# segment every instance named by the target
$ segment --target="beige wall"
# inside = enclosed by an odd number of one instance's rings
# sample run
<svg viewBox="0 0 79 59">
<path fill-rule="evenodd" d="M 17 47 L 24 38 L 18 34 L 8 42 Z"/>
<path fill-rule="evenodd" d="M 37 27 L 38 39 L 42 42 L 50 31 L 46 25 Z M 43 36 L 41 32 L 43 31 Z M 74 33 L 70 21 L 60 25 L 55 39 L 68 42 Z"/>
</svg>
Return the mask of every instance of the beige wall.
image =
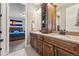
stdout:
<svg viewBox="0 0 79 59">
<path fill-rule="evenodd" d="M 39 13 L 38 9 L 39 11 L 39 7 L 31 3 L 29 4 L 27 4 L 27 26 L 28 34 L 27 32 L 28 38 L 27 42 L 29 42 L 27 44 L 31 43 L 30 42 L 30 37 L 29 33 L 34 30 L 35 32 L 35 30 L 39 30 L 40 26 L 39 22 L 40 24 L 40 17 L 41 19 L 40 14 L 37 13 Z M 32 24 L 32 19 L 34 22 L 34 24 Z M 34 26 L 33 27 L 33 25 L 34 25 Z"/>
<path fill-rule="evenodd" d="M 33 20 L 31 20 L 35 22 L 32 24 L 33 26 L 32 25 L 33 31 L 37 31 L 41 30 L 41 9 L 40 8 L 36 10 L 33 12 Z"/>
</svg>

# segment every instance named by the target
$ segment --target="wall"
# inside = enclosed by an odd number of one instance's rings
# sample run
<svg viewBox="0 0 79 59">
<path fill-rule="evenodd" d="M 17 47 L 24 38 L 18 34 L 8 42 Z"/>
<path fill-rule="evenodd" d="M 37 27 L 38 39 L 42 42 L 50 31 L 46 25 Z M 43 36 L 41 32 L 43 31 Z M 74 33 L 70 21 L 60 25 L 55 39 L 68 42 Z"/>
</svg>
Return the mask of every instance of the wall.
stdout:
<svg viewBox="0 0 79 59">
<path fill-rule="evenodd" d="M 25 10 L 25 6 L 21 4 L 17 3 L 10 3 L 9 6 L 9 18 L 11 19 L 18 20 L 22 20 L 23 22 L 23 26 L 22 26 L 24 31 L 25 28 L 25 24 L 24 26 L 25 23 L 24 20 L 25 22 L 25 18 L 24 14 Z"/>
<path fill-rule="evenodd" d="M 33 14 L 34 19 L 31 21 L 35 22 L 31 24 L 33 24 L 32 28 L 34 32 L 35 31 L 37 30 L 37 31 L 41 30 L 41 8 L 39 8 L 39 9 L 34 11 Z"/>
<path fill-rule="evenodd" d="M 28 41 L 27 39 L 28 44 L 27 42 L 28 46 L 30 43 L 30 32 L 34 30 L 35 32 L 35 30 L 39 30 L 41 24 L 40 23 L 41 15 L 40 17 L 39 11 L 40 13 L 39 7 L 31 3 L 30 3 L 28 4 L 27 5 L 27 26 L 28 24 L 27 29 L 28 32 L 27 33 L 28 39 L 27 37 Z M 34 21 L 33 25 L 32 22 L 32 21 Z"/>
<path fill-rule="evenodd" d="M 34 6 L 31 4 L 27 4 L 27 26 L 28 24 L 27 29 L 27 45 L 31 44 L 30 43 L 30 33 L 32 30 L 32 24 L 33 16 Z"/>
<path fill-rule="evenodd" d="M 66 30 L 72 32 L 79 32 L 79 27 L 75 26 L 75 25 L 77 21 L 77 15 L 79 7 L 79 4 L 76 4 L 76 5 L 66 8 Z"/>
<path fill-rule="evenodd" d="M 10 3 L 9 6 L 10 4 L 9 8 L 10 8 L 9 12 L 10 10 L 10 17 L 13 17 L 24 18 L 23 13 L 24 15 L 25 10 L 25 6 L 19 3 Z"/>
</svg>

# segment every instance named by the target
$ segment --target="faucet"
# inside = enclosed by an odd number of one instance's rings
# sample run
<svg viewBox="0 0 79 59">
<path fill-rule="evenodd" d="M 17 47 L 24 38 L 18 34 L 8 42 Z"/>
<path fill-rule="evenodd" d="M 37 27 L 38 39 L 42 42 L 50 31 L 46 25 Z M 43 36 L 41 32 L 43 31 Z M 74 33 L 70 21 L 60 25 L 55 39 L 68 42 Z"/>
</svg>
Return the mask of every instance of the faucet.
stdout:
<svg viewBox="0 0 79 59">
<path fill-rule="evenodd" d="M 59 33 L 60 34 L 65 35 L 66 34 L 65 31 L 66 33 L 65 28 L 64 30 L 60 30 Z"/>
</svg>

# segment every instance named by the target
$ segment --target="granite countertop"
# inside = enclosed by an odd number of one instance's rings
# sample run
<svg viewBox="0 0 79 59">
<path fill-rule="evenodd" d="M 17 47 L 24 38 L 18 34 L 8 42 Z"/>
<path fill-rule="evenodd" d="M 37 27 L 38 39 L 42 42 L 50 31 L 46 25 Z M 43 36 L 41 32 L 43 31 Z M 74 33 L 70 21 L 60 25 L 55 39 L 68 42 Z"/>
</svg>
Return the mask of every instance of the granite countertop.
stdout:
<svg viewBox="0 0 79 59">
<path fill-rule="evenodd" d="M 61 40 L 68 41 L 70 42 L 79 44 L 79 36 L 66 35 L 63 35 L 56 33 L 45 34 L 40 32 L 32 32 L 30 33 L 34 33 L 46 36 L 56 38 Z"/>
</svg>

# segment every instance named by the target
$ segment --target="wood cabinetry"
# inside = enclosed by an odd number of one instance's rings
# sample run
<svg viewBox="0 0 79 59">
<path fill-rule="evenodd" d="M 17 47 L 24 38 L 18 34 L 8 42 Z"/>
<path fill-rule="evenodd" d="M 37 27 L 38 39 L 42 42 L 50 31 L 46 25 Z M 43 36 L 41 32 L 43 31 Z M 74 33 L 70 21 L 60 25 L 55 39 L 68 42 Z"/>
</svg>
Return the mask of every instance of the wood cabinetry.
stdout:
<svg viewBox="0 0 79 59">
<path fill-rule="evenodd" d="M 38 50 L 37 53 L 42 56 L 43 54 L 43 36 L 42 35 L 38 35 L 37 43 L 38 41 L 37 46 Z"/>
<path fill-rule="evenodd" d="M 30 38 L 31 37 L 30 43 L 33 49 L 34 48 L 36 52 L 37 50 L 37 35 L 35 34 L 31 34 Z"/>
<path fill-rule="evenodd" d="M 56 5 L 52 4 L 53 3 L 47 4 L 49 3 L 44 3 L 40 5 L 42 6 L 41 7 L 42 13 L 41 11 L 42 15 L 41 20 L 42 18 L 41 25 L 42 25 L 41 28 L 41 32 L 46 33 L 51 33 L 54 29 L 55 31 L 56 23 L 55 25 L 56 21 L 55 23 L 56 19 Z"/>
<path fill-rule="evenodd" d="M 43 56 L 54 56 L 54 47 L 51 45 L 45 42 L 43 44 Z"/>
<path fill-rule="evenodd" d="M 38 41 L 37 46 L 38 44 L 37 48 L 38 46 L 38 51 L 37 51 L 39 55 L 41 55 L 42 57 L 43 53 L 43 41 L 39 40 Z"/>
<path fill-rule="evenodd" d="M 75 55 L 65 50 L 58 48 L 56 48 L 56 55 L 59 56 L 73 56 Z"/>
<path fill-rule="evenodd" d="M 31 45 L 35 50 L 35 52 L 36 50 L 38 54 L 42 56 L 74 56 L 72 55 L 77 56 L 79 55 L 79 44 L 74 43 L 62 40 L 51 37 L 46 36 L 32 33 L 30 34 L 31 36 L 31 41 L 30 39 Z"/>
</svg>

